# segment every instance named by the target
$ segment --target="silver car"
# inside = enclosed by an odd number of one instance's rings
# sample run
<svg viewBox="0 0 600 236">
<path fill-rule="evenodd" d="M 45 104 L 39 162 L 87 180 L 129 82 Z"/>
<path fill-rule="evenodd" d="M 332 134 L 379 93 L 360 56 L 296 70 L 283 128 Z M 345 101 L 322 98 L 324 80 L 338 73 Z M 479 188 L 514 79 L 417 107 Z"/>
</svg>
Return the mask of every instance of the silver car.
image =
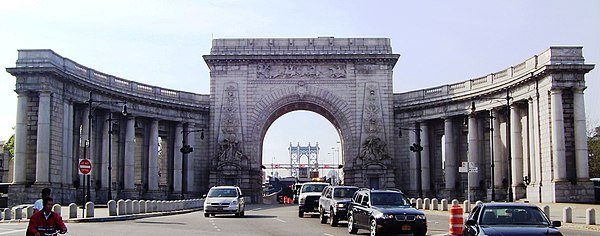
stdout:
<svg viewBox="0 0 600 236">
<path fill-rule="evenodd" d="M 245 204 L 243 195 L 240 188 L 236 186 L 217 186 L 211 188 L 205 196 L 204 207 L 204 216 L 206 217 L 213 216 L 217 214 L 233 214 L 237 217 L 244 217 Z"/>
</svg>

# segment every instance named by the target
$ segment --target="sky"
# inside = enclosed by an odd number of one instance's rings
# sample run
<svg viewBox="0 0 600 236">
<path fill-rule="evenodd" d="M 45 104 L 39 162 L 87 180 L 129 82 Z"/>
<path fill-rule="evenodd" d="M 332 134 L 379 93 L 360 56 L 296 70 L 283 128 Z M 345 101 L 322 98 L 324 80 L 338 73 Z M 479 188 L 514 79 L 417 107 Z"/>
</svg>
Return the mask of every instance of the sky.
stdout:
<svg viewBox="0 0 600 236">
<path fill-rule="evenodd" d="M 210 53 L 211 40 L 215 38 L 315 38 L 320 36 L 349 37 L 386 37 L 392 40 L 393 53 L 402 54 L 394 69 L 394 92 L 398 93 L 450 84 L 487 75 L 508 68 L 544 51 L 551 46 L 582 46 L 586 64 L 600 63 L 600 0 L 561 1 L 552 0 L 426 1 L 378 1 L 334 0 L 270 1 L 236 0 L 203 1 L 183 0 L 162 1 L 156 0 L 131 1 L 123 0 L 85 1 L 56 0 L 52 1 L 31 0 L 3 1 L 0 5 L 0 67 L 15 67 L 18 49 L 50 49 L 83 65 L 121 78 L 172 89 L 204 94 L 209 94 L 209 71 L 201 56 Z M 333 126 L 322 116 L 309 112 L 291 112 L 277 119 L 267 132 L 264 142 L 263 163 L 289 163 L 289 143 L 305 145 L 319 143 L 321 163 L 331 163 L 335 154 L 329 154 L 340 139 Z M 7 140 L 14 132 L 16 108 L 15 78 L 3 70 L 0 74 L 0 96 L 2 111 L 0 115 L 0 140 Z M 600 67 L 586 75 L 586 112 L 589 127 L 600 126 L 600 112 L 595 102 L 600 100 Z"/>
</svg>

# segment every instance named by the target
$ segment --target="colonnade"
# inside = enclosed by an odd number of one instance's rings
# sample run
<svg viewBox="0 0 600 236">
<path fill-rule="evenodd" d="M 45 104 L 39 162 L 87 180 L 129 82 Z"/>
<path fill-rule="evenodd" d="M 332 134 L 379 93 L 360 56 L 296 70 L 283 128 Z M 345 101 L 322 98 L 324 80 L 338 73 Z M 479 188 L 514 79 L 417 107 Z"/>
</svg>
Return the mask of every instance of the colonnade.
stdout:
<svg viewBox="0 0 600 236">
<path fill-rule="evenodd" d="M 75 188 L 83 187 L 83 179 L 78 172 L 78 159 L 90 159 L 93 164 L 90 181 L 92 194 L 98 200 L 106 201 L 106 190 L 110 183 L 114 194 L 111 198 L 120 197 L 178 198 L 183 193 L 197 192 L 194 179 L 195 174 L 193 154 L 183 154 L 180 150 L 183 145 L 189 144 L 193 147 L 196 141 L 192 131 L 196 129 L 196 123 L 190 122 L 171 121 L 142 117 L 114 115 L 117 119 L 112 118 L 110 109 L 96 107 L 92 109 L 92 124 L 88 123 L 90 112 L 87 104 L 61 100 L 48 91 L 36 92 L 19 92 L 18 99 L 16 135 L 20 140 L 16 142 L 15 151 L 20 158 L 15 159 L 13 184 L 51 185 L 56 184 L 70 185 L 77 181 Z M 51 114 L 56 117 L 56 109 L 63 121 L 51 123 L 50 118 Z M 37 120 L 31 128 L 32 109 L 37 110 Z M 36 148 L 33 154 L 28 147 L 33 144 Z M 109 179 L 109 167 L 112 172 L 112 180 Z M 183 159 L 189 164 L 183 166 Z M 57 148 L 55 144 L 61 144 L 61 148 Z M 32 100 L 37 102 L 33 108 Z M 57 128 L 50 126 L 60 124 Z M 53 152 L 56 148 L 61 152 Z M 92 130 L 91 136 L 87 130 Z"/>
<path fill-rule="evenodd" d="M 413 123 L 420 133 L 420 144 L 423 148 L 421 155 L 421 188 L 423 192 L 438 196 L 446 194 L 455 197 L 454 193 L 464 196 L 467 183 L 473 197 L 478 199 L 499 200 L 507 198 L 509 183 L 514 200 L 525 198 L 542 200 L 542 186 L 565 182 L 589 181 L 585 124 L 585 115 L 582 88 L 550 89 L 549 120 L 544 121 L 544 114 L 540 114 L 535 97 L 511 102 L 508 109 L 506 105 L 491 107 L 485 110 L 471 110 L 468 114 L 455 116 L 442 117 L 438 119 L 420 120 Z M 416 152 L 409 155 L 411 179 L 417 179 Z M 459 173 L 459 167 L 470 161 L 470 169 L 478 169 L 467 174 Z M 442 162 L 441 169 L 432 169 L 430 162 Z M 408 139 L 409 145 L 418 142 L 412 132 Z M 444 188 L 437 188 L 430 183 L 444 181 Z M 418 191 L 414 180 L 410 187 L 412 191 Z M 563 105 L 572 106 L 573 110 L 564 110 Z M 565 92 L 573 99 L 562 99 Z M 570 162 L 567 153 L 573 154 L 574 159 Z M 442 178 L 437 177 L 436 172 L 444 173 Z M 437 127 L 443 128 L 442 132 L 434 132 Z M 490 196 L 493 183 L 494 197 Z M 575 137 L 569 141 L 564 137 Z M 565 115 L 573 118 L 565 120 Z M 565 126 L 574 127 L 566 130 Z M 443 149 L 435 149 L 440 145 Z"/>
</svg>

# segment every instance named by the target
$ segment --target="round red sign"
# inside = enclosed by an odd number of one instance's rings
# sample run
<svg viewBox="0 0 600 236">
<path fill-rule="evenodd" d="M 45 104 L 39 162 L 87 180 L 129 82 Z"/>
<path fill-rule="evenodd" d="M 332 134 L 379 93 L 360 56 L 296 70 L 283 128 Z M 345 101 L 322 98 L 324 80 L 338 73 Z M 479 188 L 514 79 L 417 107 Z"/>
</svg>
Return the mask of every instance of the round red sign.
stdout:
<svg viewBox="0 0 600 236">
<path fill-rule="evenodd" d="M 90 160 L 86 159 L 81 159 L 79 163 L 79 169 L 80 173 L 84 175 L 88 175 L 91 172 L 92 168 L 92 164 Z"/>
</svg>

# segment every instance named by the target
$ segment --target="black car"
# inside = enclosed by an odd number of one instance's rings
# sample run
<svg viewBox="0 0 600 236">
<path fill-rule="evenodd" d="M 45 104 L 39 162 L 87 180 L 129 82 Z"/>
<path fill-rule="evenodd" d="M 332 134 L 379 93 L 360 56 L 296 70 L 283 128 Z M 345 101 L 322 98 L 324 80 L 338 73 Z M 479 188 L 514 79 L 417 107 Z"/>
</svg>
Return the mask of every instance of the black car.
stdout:
<svg viewBox="0 0 600 236">
<path fill-rule="evenodd" d="M 347 209 L 353 195 L 360 188 L 353 186 L 327 186 L 323 191 L 319 200 L 319 204 L 320 222 L 324 224 L 328 222 L 328 219 L 330 219 L 330 226 L 336 226 L 340 220 L 346 220 L 348 213 Z"/>
<path fill-rule="evenodd" d="M 512 203 L 487 203 L 476 206 L 466 220 L 463 235 L 473 236 L 478 235 L 486 235 L 490 236 L 501 235 L 512 235 L 516 236 L 523 235 L 562 235 L 556 227 L 561 227 L 561 221 L 550 221 L 546 215 L 539 207 L 530 204 Z"/>
<path fill-rule="evenodd" d="M 371 235 L 378 235 L 382 233 L 394 233 L 411 234 L 419 236 L 426 236 L 427 228 L 426 218 L 423 212 L 414 208 L 409 199 L 399 190 L 378 190 L 360 189 L 354 195 L 348 209 L 348 232 L 355 235 L 359 229 L 368 229 Z"/>
</svg>

